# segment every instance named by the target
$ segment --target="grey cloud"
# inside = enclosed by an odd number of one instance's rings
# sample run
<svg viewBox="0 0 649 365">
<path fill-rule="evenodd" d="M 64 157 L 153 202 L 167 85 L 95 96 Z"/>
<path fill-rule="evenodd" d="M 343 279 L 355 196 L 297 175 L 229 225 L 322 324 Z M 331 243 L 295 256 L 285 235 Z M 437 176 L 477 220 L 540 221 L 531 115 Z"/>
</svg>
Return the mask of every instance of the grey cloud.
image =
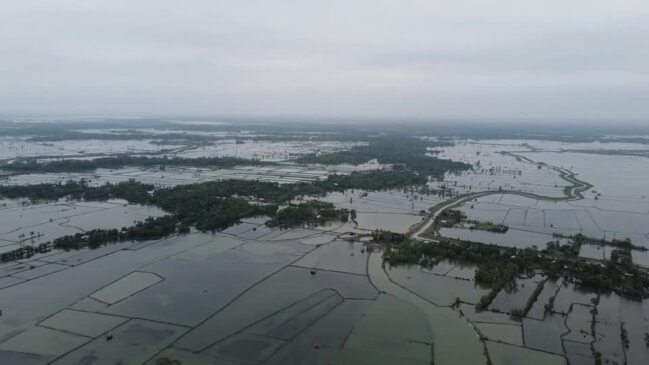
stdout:
<svg viewBox="0 0 649 365">
<path fill-rule="evenodd" d="M 355 1 L 217 1 L 139 0 L 85 1 L 23 0 L 2 5 L 0 18 L 0 114 L 17 114 L 262 115 L 357 116 L 456 117 L 649 118 L 649 4 L 645 1 L 620 2 L 575 0 L 517 1 L 510 0 L 404 1 L 359 0 Z"/>
</svg>

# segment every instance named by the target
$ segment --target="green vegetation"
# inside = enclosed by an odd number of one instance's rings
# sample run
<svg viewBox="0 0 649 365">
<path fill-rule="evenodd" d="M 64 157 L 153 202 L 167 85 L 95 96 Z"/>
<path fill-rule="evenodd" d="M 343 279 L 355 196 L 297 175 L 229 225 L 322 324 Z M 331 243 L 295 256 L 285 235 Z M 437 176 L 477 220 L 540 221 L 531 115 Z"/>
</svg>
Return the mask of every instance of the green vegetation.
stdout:
<svg viewBox="0 0 649 365">
<path fill-rule="evenodd" d="M 529 298 L 524 309 L 522 311 L 522 317 L 525 317 L 527 314 L 531 309 L 534 303 L 537 301 L 538 297 L 543 290 L 546 282 L 547 278 L 545 279 L 540 281 L 537 285 L 537 286 Z"/>
<path fill-rule="evenodd" d="M 438 214 L 435 220 L 435 226 L 440 227 L 445 227 L 450 228 L 455 226 L 461 222 L 466 219 L 466 215 L 462 211 L 454 209 L 446 209 Z"/>
<path fill-rule="evenodd" d="M 571 241 L 568 243 L 563 245 L 558 241 L 551 241 L 546 243 L 546 252 L 550 253 L 556 256 L 559 256 L 577 258 L 580 250 L 580 244 L 575 241 Z"/>
<path fill-rule="evenodd" d="M 561 152 L 578 153 L 592 154 L 605 155 L 628 156 L 649 157 L 649 151 L 645 149 L 562 149 Z M 649 139 L 643 138 L 638 138 L 634 140 L 630 143 L 638 143 L 647 144 L 649 143 Z"/>
<path fill-rule="evenodd" d="M 495 224 L 491 222 L 481 222 L 477 220 L 469 220 L 463 211 L 455 209 L 446 209 L 438 214 L 435 220 L 435 231 L 440 228 L 443 227 L 449 228 L 454 227 L 462 223 L 469 223 L 469 229 L 483 230 L 498 233 L 506 233 L 510 227 L 500 224 Z"/>
<path fill-rule="evenodd" d="M 38 253 L 44 253 L 49 252 L 52 248 L 52 242 L 42 243 L 36 246 L 25 246 L 9 251 L 3 252 L 0 256 L 0 262 L 5 262 L 23 259 L 28 258 Z"/>
<path fill-rule="evenodd" d="M 278 211 L 271 220 L 266 223 L 269 227 L 275 227 L 286 228 L 304 225 L 313 225 L 322 224 L 328 221 L 334 220 L 343 221 L 347 221 L 349 216 L 349 211 L 346 209 L 336 209 L 332 203 L 314 200 L 295 205 L 291 205 Z"/>
<path fill-rule="evenodd" d="M 405 187 L 415 182 L 418 177 L 411 174 L 400 174 L 398 170 L 380 170 L 367 173 L 354 173 L 347 175 L 332 175 L 328 179 L 311 183 L 287 184 L 253 181 L 227 180 L 184 185 L 168 188 L 159 188 L 131 180 L 126 182 L 93 186 L 84 181 L 72 181 L 56 184 L 40 184 L 20 186 L 0 186 L 0 196 L 7 198 L 27 198 L 33 201 L 55 201 L 61 199 L 68 199 L 92 201 L 105 201 L 111 199 L 123 199 L 133 204 L 154 205 L 170 213 L 170 218 L 159 218 L 142 222 L 117 232 L 110 230 L 98 230 L 61 238 L 54 245 L 59 248 L 94 247 L 98 245 L 117 241 L 155 239 L 174 233 L 188 231 L 190 225 L 204 231 L 225 229 L 246 217 L 265 215 L 271 217 L 270 225 L 284 227 L 321 223 L 328 220 L 346 220 L 350 213 L 344 209 L 335 209 L 332 204 L 312 201 L 296 205 L 277 211 L 279 205 L 303 196 L 322 196 L 329 192 L 356 188 L 375 190 Z M 22 250 L 14 255 L 5 255 L 7 259 L 21 255 Z"/>
<path fill-rule="evenodd" d="M 511 310 L 510 316 L 513 320 L 520 321 L 525 317 L 525 314 L 523 310 L 521 309 L 516 308 Z"/>
<path fill-rule="evenodd" d="M 378 137 L 370 141 L 368 145 L 356 146 L 349 151 L 344 151 L 325 154 L 311 154 L 299 158 L 296 162 L 303 163 L 338 164 L 344 163 L 355 164 L 362 164 L 374 159 L 383 164 L 399 165 L 404 172 L 410 172 L 425 177 L 431 176 L 439 179 L 448 171 L 457 171 L 471 169 L 470 165 L 449 160 L 445 160 L 430 156 L 429 147 L 438 147 L 451 145 L 444 142 L 435 142 L 413 137 L 408 137 L 394 134 L 389 136 Z"/>
<path fill-rule="evenodd" d="M 26 140 L 34 142 L 50 142 L 72 140 L 149 140 L 174 141 L 177 143 L 195 143 L 206 142 L 215 138 L 203 135 L 182 133 L 146 133 L 133 130 L 124 131 L 123 133 L 109 133 L 87 132 L 82 132 L 71 130 L 59 130 L 54 133 L 49 132 L 44 135 L 30 137 Z"/>
<path fill-rule="evenodd" d="M 226 180 L 184 185 L 165 189 L 157 189 L 154 194 L 163 198 L 183 191 L 185 196 L 192 195 L 194 199 L 215 195 L 219 197 L 244 196 L 264 201 L 270 201 L 278 203 L 289 201 L 298 196 L 322 196 L 330 192 L 352 189 L 360 189 L 372 191 L 402 188 L 423 183 L 422 179 L 415 174 L 403 171 L 398 170 L 376 170 L 369 172 L 355 172 L 345 175 L 330 175 L 327 179 L 310 183 L 282 184 L 256 181 Z M 9 198 L 28 198 L 33 201 L 51 201 L 63 198 L 94 200 L 104 200 L 112 198 L 122 198 L 134 203 L 147 204 L 155 204 L 150 193 L 156 188 L 152 185 L 131 181 L 94 187 L 89 185 L 84 181 L 69 181 L 64 184 L 39 184 L 19 186 L 0 186 L 0 195 Z"/>
<path fill-rule="evenodd" d="M 579 233 L 575 235 L 562 235 L 554 232 L 553 236 L 557 237 L 566 238 L 579 245 L 585 244 L 589 244 L 603 246 L 614 247 L 622 249 L 632 250 L 645 251 L 649 250 L 649 249 L 643 246 L 634 245 L 630 238 L 609 240 L 590 237 L 584 235 Z"/>
<path fill-rule="evenodd" d="M 372 191 L 392 189 L 395 188 L 399 189 L 412 186 L 416 186 L 426 184 L 428 180 L 426 177 L 411 171 L 403 169 L 397 166 L 392 170 L 374 170 L 366 172 L 355 172 L 345 175 L 330 175 L 326 180 L 313 183 L 306 185 L 313 185 L 313 189 L 319 190 L 320 194 L 332 191 L 342 191 L 350 189 L 359 189 Z"/>
<path fill-rule="evenodd" d="M 494 262 L 484 262 L 478 265 L 475 275 L 475 279 L 476 283 L 481 284 L 491 289 L 491 291 L 482 297 L 475 306 L 478 311 L 486 310 L 498 293 L 504 288 L 512 283 L 521 272 L 522 270 L 520 263 L 512 261 L 503 262 L 500 266 Z"/>
<path fill-rule="evenodd" d="M 493 262 L 487 262 L 478 264 L 475 274 L 475 281 L 478 283 L 491 288 L 501 288 L 514 279 L 522 269 L 514 262 L 508 261 L 500 265 L 493 265 Z"/>
<path fill-rule="evenodd" d="M 79 132 L 79 123 L 61 120 L 56 123 L 41 122 L 25 123 L 4 120 L 0 120 L 0 130 L 4 135 L 33 138 L 42 141 L 101 139 L 111 140 L 146 139 L 156 140 L 160 139 L 198 141 L 209 139 L 242 138 L 252 140 L 276 140 L 280 141 L 295 140 L 364 141 L 373 140 L 367 135 L 381 135 L 397 133 L 424 136 L 437 135 L 442 140 L 453 138 L 488 139 L 548 140 L 567 142 L 636 143 L 649 144 L 649 139 L 641 137 L 648 134 L 646 126 L 642 125 L 621 129 L 620 124 L 610 123 L 584 128 L 579 123 L 553 122 L 546 123 L 546 129 L 531 128 L 525 123 L 483 123 L 452 121 L 427 124 L 414 121 L 410 122 L 401 120 L 397 123 L 381 123 L 362 126 L 352 123 L 313 120 L 309 123 L 303 123 L 303 119 L 275 120 L 271 123 L 262 123 L 256 118 L 241 118 L 233 122 L 230 118 L 223 123 L 180 124 L 160 119 L 128 119 L 111 118 L 110 120 L 96 120 L 83 126 L 86 130 Z M 155 129 L 167 133 L 150 133 L 145 130 Z M 226 135 L 215 135 L 214 132 L 227 133 Z"/>
<path fill-rule="evenodd" d="M 177 219 L 172 216 L 165 216 L 156 218 L 149 218 L 144 221 L 138 222 L 133 226 L 119 230 L 115 229 L 97 229 L 78 234 L 64 236 L 53 240 L 53 247 L 67 250 L 72 249 L 79 249 L 85 247 L 95 248 L 113 242 L 117 242 L 139 240 L 150 240 L 159 239 L 171 234 L 178 232 L 179 226 Z"/>
<path fill-rule="evenodd" d="M 621 342 L 625 349 L 628 349 L 630 345 L 630 341 L 628 335 L 628 333 L 625 327 L 625 322 L 623 321 L 622 320 L 620 324 Z"/>
<path fill-rule="evenodd" d="M 632 267 L 633 263 L 631 251 L 627 249 L 616 248 L 611 251 L 610 260 L 611 264 L 616 265 L 623 267 Z"/>
<path fill-rule="evenodd" d="M 376 230 L 372 232 L 372 237 L 375 242 L 379 242 L 390 245 L 399 245 L 403 243 L 408 239 L 406 235 L 385 230 Z"/>
<path fill-rule="evenodd" d="M 553 243 L 547 250 L 522 249 L 442 238 L 439 242 L 433 243 L 408 240 L 396 246 L 392 246 L 385 251 L 384 259 L 392 265 L 417 263 L 427 268 L 444 259 L 477 265 L 476 282 L 490 287 L 494 289 L 477 304 L 478 309 L 485 309 L 498 291 L 520 274 L 539 270 L 552 279 L 563 277 L 565 281 L 573 282 L 579 287 L 592 290 L 597 293 L 615 292 L 628 298 L 649 298 L 649 272 L 633 264 L 621 254 L 606 264 L 580 258 L 570 250 L 557 249 Z M 386 245 L 391 243 L 383 241 Z"/>
<path fill-rule="evenodd" d="M 168 158 L 167 156 L 157 157 L 115 156 L 117 157 L 111 157 L 99 158 L 91 160 L 68 159 L 45 162 L 39 162 L 33 159 L 14 162 L 0 166 L 0 170 L 22 173 L 30 173 L 39 172 L 43 173 L 66 172 L 77 172 L 92 171 L 100 168 L 109 169 L 118 169 L 127 166 L 156 167 L 164 169 L 168 166 L 179 166 L 208 168 L 230 168 L 235 166 L 252 165 L 266 165 L 271 163 L 254 160 L 232 157 L 214 157 L 182 158 L 178 157 Z"/>
<path fill-rule="evenodd" d="M 469 228 L 471 229 L 482 230 L 497 233 L 505 233 L 508 231 L 509 227 L 506 225 L 499 224 L 495 224 L 491 222 L 480 222 L 475 220 L 471 220 L 467 222 L 474 224 Z"/>
</svg>

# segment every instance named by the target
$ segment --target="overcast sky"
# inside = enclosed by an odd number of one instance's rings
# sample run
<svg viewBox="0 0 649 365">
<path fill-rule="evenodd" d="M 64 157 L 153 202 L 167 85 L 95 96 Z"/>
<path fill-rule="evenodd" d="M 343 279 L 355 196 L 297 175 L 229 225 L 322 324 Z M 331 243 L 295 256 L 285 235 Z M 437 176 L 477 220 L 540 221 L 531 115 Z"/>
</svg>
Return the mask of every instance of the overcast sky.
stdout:
<svg viewBox="0 0 649 365">
<path fill-rule="evenodd" d="M 207 115 L 282 116 L 454 118 L 576 118 L 649 119 L 649 1 L 597 0 L 425 0 L 419 1 L 341 0 L 179 1 L 158 0 L 6 0 L 0 7 L 0 115 Z"/>
</svg>

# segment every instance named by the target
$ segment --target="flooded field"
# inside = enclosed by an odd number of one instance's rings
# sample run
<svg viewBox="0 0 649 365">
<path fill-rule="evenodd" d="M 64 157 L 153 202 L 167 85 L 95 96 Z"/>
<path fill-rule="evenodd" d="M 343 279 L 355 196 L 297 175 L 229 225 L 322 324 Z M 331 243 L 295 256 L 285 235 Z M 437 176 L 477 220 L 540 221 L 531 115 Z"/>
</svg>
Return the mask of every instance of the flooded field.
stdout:
<svg viewBox="0 0 649 365">
<path fill-rule="evenodd" d="M 441 236 L 464 240 L 521 248 L 544 248 L 549 241 L 564 244 L 568 241 L 555 235 L 568 236 L 578 234 L 605 240 L 629 240 L 636 246 L 649 247 L 649 202 L 645 185 L 649 163 L 647 157 L 566 152 L 570 150 L 624 150 L 647 149 L 646 145 L 626 144 L 577 144 L 531 141 L 483 141 L 479 143 L 468 142 L 444 149 L 445 156 L 474 164 L 474 171 L 447 176 L 443 184 L 461 194 L 489 190 L 494 193 L 468 200 L 454 207 L 465 214 L 467 221 L 491 223 L 508 227 L 504 233 L 475 229 L 460 224 L 456 227 L 438 229 Z M 641 364 L 646 360 L 648 329 L 645 311 L 648 301 L 623 299 L 614 294 L 597 294 L 579 289 L 567 282 L 545 281 L 541 291 L 522 322 L 523 346 L 542 351 L 517 356 L 515 346 L 521 346 L 520 333 L 502 319 L 500 325 L 475 325 L 482 335 L 498 342 L 486 341 L 492 363 L 514 364 L 523 362 L 587 364 L 599 363 Z M 539 283 L 539 279 L 517 279 L 514 291 L 497 293 L 489 309 L 501 314 L 526 307 L 526 302 Z M 563 181 L 555 167 L 572 173 L 592 185 L 580 199 L 563 199 L 568 181 Z M 615 248 L 592 244 L 582 244 L 579 250 L 579 257 L 606 262 Z M 648 263 L 646 251 L 631 249 L 633 263 L 646 267 Z M 422 270 L 410 270 L 407 275 L 397 275 L 397 279 L 412 286 Z M 448 269 L 442 265 L 436 274 L 447 275 Z M 420 289 L 422 294 L 441 291 Z M 628 324 L 623 317 L 636 319 Z M 510 190 L 505 194 L 499 194 L 499 190 Z M 500 154 L 501 150 L 515 155 Z M 633 335 L 635 340 L 623 340 Z M 551 353 L 562 356 L 549 356 L 545 353 Z M 471 290 L 463 290 L 465 297 Z M 529 164 L 531 160 L 542 164 Z"/>
<path fill-rule="evenodd" d="M 278 363 L 328 360 L 372 362 L 374 358 L 425 364 L 430 362 L 431 334 L 423 313 L 415 307 L 395 297 L 379 293 L 367 277 L 368 254 L 362 244 L 336 240 L 325 231 L 281 232 L 286 239 L 275 238 L 250 240 L 242 237 L 246 229 L 236 234 L 193 234 L 166 239 L 144 245 L 130 243 L 114 252 L 73 267 L 61 264 L 62 270 L 3 289 L 0 301 L 4 314 L 0 319 L 0 359 L 33 359 L 34 363 L 76 363 L 89 354 L 100 354 L 111 361 L 134 358 L 155 363 L 160 359 L 182 359 L 191 363 L 200 359 L 232 359 Z M 26 306 L 14 306 L 35 291 L 52 300 L 31 302 Z M 132 343 L 138 343 L 137 355 L 127 348 Z M 402 333 L 402 339 L 388 333 Z M 376 328 L 391 328 L 387 333 Z M 315 237 L 324 237 L 313 245 Z M 385 353 L 387 343 L 391 351 Z"/>
<path fill-rule="evenodd" d="M 649 302 L 623 298 L 613 293 L 592 293 L 567 280 L 528 271 L 497 291 L 484 311 L 475 307 L 493 288 L 475 282 L 479 266 L 446 259 L 427 266 L 413 265 L 390 266 L 382 261 L 382 248 L 372 242 L 371 233 L 380 229 L 408 236 L 426 224 L 432 209 L 459 195 L 480 193 L 452 206 L 465 214 L 467 222 L 438 230 L 441 237 L 520 248 L 543 249 L 548 242 L 567 243 L 567 236 L 579 233 L 599 239 L 631 239 L 634 245 L 649 247 L 649 199 L 645 199 L 649 158 L 568 152 L 580 149 L 640 149 L 641 145 L 500 140 L 464 141 L 440 148 L 437 156 L 471 164 L 474 169 L 445 175 L 440 181 L 431 180 L 427 189 L 393 188 L 374 191 L 362 189 L 334 189 L 323 196 L 299 197 L 332 203 L 335 208 L 353 211 L 355 218 L 282 229 L 266 225 L 269 216 L 243 218 L 226 229 L 172 235 L 162 239 L 124 242 L 74 251 L 56 250 L 0 265 L 0 363 L 42 364 L 125 363 L 166 364 L 222 363 L 485 364 L 594 364 L 597 358 L 606 363 L 642 364 L 649 355 L 645 340 L 649 334 Z M 3 185 L 21 186 L 86 179 L 92 187 L 131 180 L 166 187 L 231 179 L 295 184 L 326 180 L 331 174 L 345 174 L 393 167 L 373 159 L 357 165 L 347 163 L 303 165 L 291 161 L 300 155 L 348 150 L 359 142 L 263 141 L 206 133 L 222 139 L 206 145 L 157 145 L 149 140 L 96 143 L 0 141 L 0 159 L 17 159 L 26 147 L 32 155 L 49 159 L 76 155 L 88 159 L 126 149 L 135 155 L 164 153 L 187 158 L 230 156 L 280 162 L 276 165 L 213 169 L 184 167 L 99 169 L 86 173 L 52 173 L 18 174 L 4 177 Z M 129 204 L 125 201 L 92 202 L 65 200 L 43 203 L 4 199 L 0 203 L 0 253 L 97 228 L 122 228 L 136 221 L 168 214 L 156 207 Z M 578 257 L 599 262 L 610 260 L 612 248 L 594 244 L 581 244 Z M 634 263 L 649 267 L 648 251 L 632 250 Z M 507 226 L 505 233 L 474 228 L 477 222 Z M 580 191 L 574 178 L 592 185 Z"/>
<path fill-rule="evenodd" d="M 560 177 L 558 172 L 547 166 L 540 166 L 522 159 L 503 154 L 502 152 L 509 152 L 513 153 L 523 150 L 529 150 L 519 140 L 517 144 L 504 144 L 497 141 L 492 143 L 461 141 L 450 147 L 444 147 L 437 156 L 443 158 L 465 162 L 473 165 L 473 170 L 468 171 L 457 174 L 448 174 L 442 182 L 434 184 L 437 186 L 444 185 L 462 193 L 490 190 L 511 189 L 523 192 L 539 194 L 556 197 L 562 196 L 563 190 L 568 184 Z"/>
<path fill-rule="evenodd" d="M 43 159 L 76 158 L 95 158 L 110 155 L 127 153 L 131 155 L 164 155 L 189 158 L 204 157 L 236 157 L 254 159 L 265 161 L 281 161 L 290 160 L 309 153 L 323 153 L 347 150 L 353 146 L 363 144 L 358 142 L 318 141 L 269 141 L 245 139 L 220 139 L 206 143 L 196 143 L 189 141 L 176 140 L 171 142 L 157 143 L 158 141 L 152 138 L 118 140 L 111 138 L 110 140 L 92 139 L 80 139 L 42 142 L 24 138 L 1 137 L 0 142 L 0 161 L 31 157 Z M 116 134 L 109 131 L 95 129 L 82 131 L 90 134 L 95 133 Z M 144 132 L 156 135 L 149 130 L 137 130 L 129 132 Z M 157 134 L 163 134 L 169 131 L 161 131 Z M 213 137 L 224 137 L 218 134 Z M 259 137 L 252 133 L 252 137 Z M 181 135 L 187 133 L 183 131 Z"/>
<path fill-rule="evenodd" d="M 322 169 L 287 165 L 289 166 L 265 167 L 244 166 L 228 169 L 192 168 L 191 167 L 179 168 L 168 167 L 163 171 L 157 168 L 127 168 L 111 170 L 107 169 L 98 169 L 91 173 L 40 173 L 16 175 L 5 178 L 4 183 L 8 185 L 25 185 L 45 183 L 63 183 L 69 180 L 77 180 L 84 179 L 94 186 L 98 186 L 108 183 L 117 183 L 133 180 L 158 186 L 172 186 L 212 181 L 234 179 L 286 183 L 310 182 L 326 178 L 332 172 Z"/>
<path fill-rule="evenodd" d="M 329 142 L 318 141 L 316 142 L 305 141 L 291 142 L 278 141 L 278 142 L 271 141 L 237 140 L 232 139 L 230 140 L 222 140 L 207 146 L 202 146 L 175 154 L 176 156 L 189 158 L 204 157 L 236 157 L 254 159 L 265 161 L 281 161 L 290 160 L 309 153 L 323 153 L 347 150 L 358 143 L 349 143 L 333 141 Z"/>
<path fill-rule="evenodd" d="M 128 204 L 124 201 L 88 202 L 61 201 L 52 203 L 32 204 L 27 201 L 13 200 L 4 200 L 0 206 L 0 218 L 2 222 L 0 234 L 0 253 L 5 252 L 24 245 L 37 245 L 64 236 L 99 228 L 115 228 L 119 229 L 132 225 L 134 221 L 141 221 L 151 217 L 159 217 L 167 214 L 165 212 L 155 207 Z"/>
<path fill-rule="evenodd" d="M 536 150 L 543 147 L 538 144 L 523 146 L 535 150 L 517 153 L 534 160 L 573 171 L 581 179 L 593 185 L 584 195 L 583 199 L 568 201 L 554 200 L 555 194 L 541 189 L 534 190 L 519 179 L 507 187 L 526 193 L 540 194 L 544 197 L 497 194 L 477 198 L 458 207 L 470 219 L 507 225 L 510 229 L 504 234 L 458 228 L 443 229 L 441 233 L 450 237 L 515 247 L 544 247 L 545 243 L 554 240 L 552 234 L 574 235 L 580 233 L 587 236 L 609 240 L 629 238 L 636 245 L 649 247 L 649 200 L 644 182 L 649 168 L 649 159 L 641 157 L 616 156 Z M 493 166 L 507 166 L 512 163 L 513 157 L 492 152 Z M 604 254 L 585 247 L 583 255 L 587 257 L 605 257 Z M 646 260 L 641 252 L 635 252 L 639 264 L 646 264 Z M 547 150 L 570 147 L 565 144 L 558 146 L 546 146 Z M 484 145 L 478 144 L 475 149 L 484 150 Z M 456 157 L 470 160 L 466 154 Z M 504 146 L 488 145 L 493 149 Z M 536 176 L 535 180 L 542 181 L 543 177 Z M 458 185 L 458 189 L 463 189 L 465 185 Z M 545 164 L 540 170 L 546 169 Z M 513 147 L 506 145 L 509 150 Z"/>
<path fill-rule="evenodd" d="M 129 154 L 168 153 L 184 147 L 183 145 L 162 145 L 151 143 L 151 140 L 96 140 L 94 139 L 39 142 L 23 138 L 0 137 L 0 161 L 7 160 L 12 160 L 18 158 L 34 157 L 41 158 L 59 158 L 72 157 L 79 158 L 115 154 L 131 153 Z"/>
</svg>

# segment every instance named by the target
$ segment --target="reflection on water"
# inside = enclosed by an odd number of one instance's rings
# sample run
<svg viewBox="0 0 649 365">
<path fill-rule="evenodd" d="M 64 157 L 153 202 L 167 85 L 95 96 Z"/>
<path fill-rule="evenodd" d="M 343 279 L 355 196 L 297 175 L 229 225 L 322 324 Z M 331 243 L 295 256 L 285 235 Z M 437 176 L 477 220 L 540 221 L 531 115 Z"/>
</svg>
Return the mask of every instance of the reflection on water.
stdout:
<svg viewBox="0 0 649 365">
<path fill-rule="evenodd" d="M 475 242 L 479 242 L 504 246 L 520 248 L 527 248 L 535 246 L 541 249 L 545 248 L 547 243 L 556 240 L 549 234 L 526 231 L 511 228 L 505 233 L 497 233 L 486 231 L 452 227 L 454 228 L 441 228 L 439 232 L 441 236 Z"/>
</svg>

